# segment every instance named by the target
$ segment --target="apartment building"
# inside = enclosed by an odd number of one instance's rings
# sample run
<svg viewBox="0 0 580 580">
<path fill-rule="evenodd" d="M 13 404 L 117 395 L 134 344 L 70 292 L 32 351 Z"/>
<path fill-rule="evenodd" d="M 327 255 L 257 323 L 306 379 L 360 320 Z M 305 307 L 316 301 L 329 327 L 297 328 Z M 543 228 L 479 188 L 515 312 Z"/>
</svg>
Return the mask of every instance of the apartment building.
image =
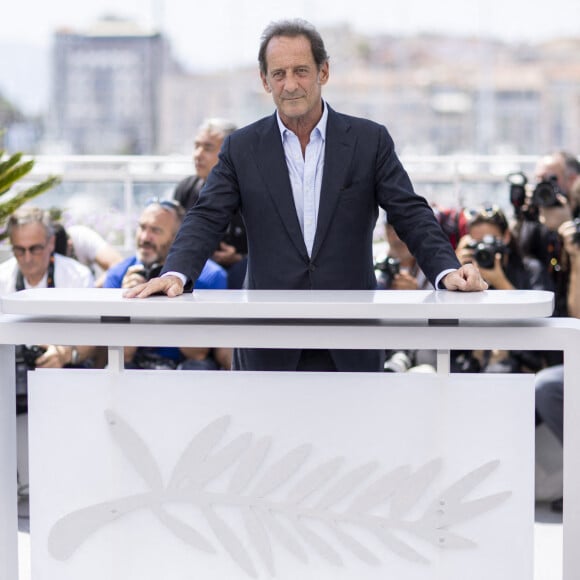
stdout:
<svg viewBox="0 0 580 580">
<path fill-rule="evenodd" d="M 58 30 L 54 36 L 52 86 L 49 126 L 49 135 L 52 140 L 66 143 L 72 152 L 87 154 L 135 154 L 156 152 L 159 132 L 159 95 L 162 78 L 169 71 L 170 59 L 166 40 L 160 33 L 144 30 L 132 22 L 116 19 L 104 19 L 85 31 Z"/>
</svg>

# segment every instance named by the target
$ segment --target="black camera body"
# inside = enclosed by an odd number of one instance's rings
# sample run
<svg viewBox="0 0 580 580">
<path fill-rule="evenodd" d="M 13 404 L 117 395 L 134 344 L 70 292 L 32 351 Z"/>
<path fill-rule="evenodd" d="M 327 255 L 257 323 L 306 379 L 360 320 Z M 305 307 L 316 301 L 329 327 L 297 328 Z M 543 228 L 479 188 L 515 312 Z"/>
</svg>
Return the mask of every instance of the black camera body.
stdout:
<svg viewBox="0 0 580 580">
<path fill-rule="evenodd" d="M 473 250 L 473 258 L 481 268 L 488 269 L 493 269 L 495 262 L 495 256 L 497 253 L 506 254 L 507 248 L 501 239 L 488 235 L 478 242 L 474 241 L 467 245 L 466 247 Z"/>
<path fill-rule="evenodd" d="M 526 175 L 522 172 L 508 173 L 507 180 L 510 185 L 509 190 L 510 201 L 515 211 L 516 217 L 524 219 L 528 221 L 537 221 L 539 214 L 538 207 L 556 207 L 562 205 L 558 197 L 566 194 L 559 188 L 557 176 L 552 175 L 538 183 L 534 189 L 530 200 L 527 199 L 526 193 L 528 182 Z"/>
<path fill-rule="evenodd" d="M 40 356 L 46 352 L 46 349 L 38 345 L 18 345 L 16 348 L 16 362 L 25 365 L 27 369 L 32 370 L 36 368 L 36 361 Z"/>
<path fill-rule="evenodd" d="M 36 368 L 36 361 L 40 356 L 46 352 L 46 349 L 38 345 L 16 345 L 15 350 L 16 370 L 16 406 L 18 415 L 27 411 L 27 372 Z"/>
<path fill-rule="evenodd" d="M 143 277 L 147 282 L 153 278 L 158 277 L 161 272 L 163 265 L 157 262 L 155 262 L 149 266 L 143 266 L 143 268 L 135 273 Z"/>
<path fill-rule="evenodd" d="M 532 202 L 539 207 L 551 207 L 560 206 L 561 204 L 558 198 L 559 195 L 565 195 L 559 186 L 557 176 L 553 175 L 537 183 L 532 195 Z"/>
<path fill-rule="evenodd" d="M 392 257 L 388 257 L 381 261 L 376 263 L 374 267 L 380 274 L 380 283 L 383 288 L 388 289 L 391 287 L 394 277 L 400 273 L 400 260 Z"/>
</svg>

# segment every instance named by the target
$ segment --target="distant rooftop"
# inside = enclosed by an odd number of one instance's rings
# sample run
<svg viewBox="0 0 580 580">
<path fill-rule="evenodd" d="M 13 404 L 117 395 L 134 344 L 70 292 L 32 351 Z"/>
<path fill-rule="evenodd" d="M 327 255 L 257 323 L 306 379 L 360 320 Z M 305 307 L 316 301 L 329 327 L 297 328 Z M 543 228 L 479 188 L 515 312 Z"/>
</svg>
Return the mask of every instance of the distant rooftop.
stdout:
<svg viewBox="0 0 580 580">
<path fill-rule="evenodd" d="M 66 27 L 61 27 L 57 32 L 61 34 L 79 34 L 84 36 L 97 37 L 142 37 L 156 35 L 158 31 L 141 25 L 134 21 L 113 15 L 106 15 L 84 30 L 76 30 Z"/>
</svg>

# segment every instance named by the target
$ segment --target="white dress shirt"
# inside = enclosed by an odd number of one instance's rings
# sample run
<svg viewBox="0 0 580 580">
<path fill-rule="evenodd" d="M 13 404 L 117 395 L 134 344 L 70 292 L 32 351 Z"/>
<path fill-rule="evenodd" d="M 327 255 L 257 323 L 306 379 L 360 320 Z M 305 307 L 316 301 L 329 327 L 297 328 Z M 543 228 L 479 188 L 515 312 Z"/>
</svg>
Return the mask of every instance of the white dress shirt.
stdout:
<svg viewBox="0 0 580 580">
<path fill-rule="evenodd" d="M 322 117 L 310 133 L 310 138 L 303 155 L 299 139 L 296 134 L 286 127 L 277 112 L 277 119 L 279 127 L 297 215 L 305 243 L 309 255 L 311 255 L 316 231 L 323 172 L 328 112 L 327 106 L 323 103 L 324 107 Z"/>
</svg>

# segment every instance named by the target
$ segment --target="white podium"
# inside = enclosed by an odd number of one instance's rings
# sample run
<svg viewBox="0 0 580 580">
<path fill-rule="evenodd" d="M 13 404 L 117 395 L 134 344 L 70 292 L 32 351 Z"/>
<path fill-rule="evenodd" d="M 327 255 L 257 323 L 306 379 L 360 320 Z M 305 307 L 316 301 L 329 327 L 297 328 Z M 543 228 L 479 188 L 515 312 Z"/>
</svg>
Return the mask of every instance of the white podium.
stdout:
<svg viewBox="0 0 580 580">
<path fill-rule="evenodd" d="M 93 344 L 109 346 L 109 367 L 105 370 L 51 370 L 30 372 L 32 578 L 158 578 L 172 561 L 171 578 L 191 577 L 202 570 L 205 578 L 383 578 L 387 572 L 401 578 L 478 577 L 474 561 L 501 559 L 481 576 L 531 578 L 532 565 L 522 564 L 530 547 L 533 518 L 533 377 L 510 375 L 507 383 L 476 375 L 449 375 L 448 353 L 452 349 L 564 350 L 566 394 L 565 452 L 564 578 L 571 580 L 580 564 L 575 544 L 580 536 L 580 456 L 573 452 L 579 432 L 572 417 L 580 414 L 580 363 L 576 355 L 580 323 L 572 319 L 551 319 L 552 293 L 523 291 L 463 294 L 447 292 L 348 292 L 202 291 L 172 299 L 127 300 L 116 290 L 52 290 L 23 291 L 3 298 L 0 320 L 0 432 L 0 580 L 17 578 L 17 535 L 13 344 Z M 121 347 L 128 346 L 234 346 L 256 348 L 409 348 L 438 350 L 437 376 L 377 374 L 124 371 Z M 139 563 L 128 569 L 126 555 L 137 555 Z M 507 529 L 511 545 L 501 538 Z"/>
</svg>

